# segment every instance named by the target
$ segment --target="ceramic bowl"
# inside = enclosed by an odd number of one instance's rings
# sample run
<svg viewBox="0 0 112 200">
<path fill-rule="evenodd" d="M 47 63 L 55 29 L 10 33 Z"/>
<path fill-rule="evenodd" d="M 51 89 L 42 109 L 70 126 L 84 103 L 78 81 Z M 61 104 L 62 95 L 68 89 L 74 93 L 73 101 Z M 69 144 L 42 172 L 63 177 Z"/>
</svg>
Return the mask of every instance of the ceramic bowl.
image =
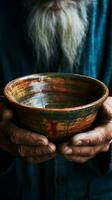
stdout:
<svg viewBox="0 0 112 200">
<path fill-rule="evenodd" d="M 13 110 L 16 117 L 16 121 L 18 122 L 20 126 L 29 130 L 45 135 L 50 141 L 57 142 L 66 141 L 72 136 L 76 134 L 90 129 L 96 117 L 100 107 L 106 99 L 108 95 L 108 89 L 105 84 L 100 81 L 87 76 L 75 74 L 48 73 L 47 73 L 45 74 L 36 74 L 18 78 L 10 82 L 6 85 L 4 90 L 4 94 L 9 104 Z"/>
</svg>

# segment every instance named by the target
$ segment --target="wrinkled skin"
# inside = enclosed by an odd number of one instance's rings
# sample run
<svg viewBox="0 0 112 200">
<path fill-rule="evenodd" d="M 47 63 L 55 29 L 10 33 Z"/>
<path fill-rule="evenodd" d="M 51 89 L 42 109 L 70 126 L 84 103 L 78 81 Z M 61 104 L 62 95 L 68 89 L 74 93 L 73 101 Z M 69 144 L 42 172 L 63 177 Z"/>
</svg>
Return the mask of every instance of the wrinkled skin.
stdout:
<svg viewBox="0 0 112 200">
<path fill-rule="evenodd" d="M 56 148 L 55 145 L 48 141 L 48 140 L 45 136 L 35 133 L 19 128 L 14 124 L 11 121 L 12 115 L 13 115 L 11 111 L 9 110 L 4 109 L 4 110 L 2 113 L 2 121 L 0 124 L 0 148 L 6 151 L 15 156 L 19 156 L 25 160 L 26 161 L 34 163 L 40 163 L 48 160 L 53 158 L 54 157 L 56 153 L 55 152 Z"/>
<path fill-rule="evenodd" d="M 74 162 L 83 163 L 92 158 L 97 154 L 108 151 L 111 143 L 112 137 L 112 97 L 108 97 L 101 109 L 98 116 L 99 120 L 98 119 L 99 123 L 94 129 L 84 133 L 77 134 L 77 135 L 72 137 L 68 143 L 64 143 L 57 147 L 57 151 L 56 152 L 56 147 L 53 143 L 49 142 L 47 138 L 45 136 L 35 133 L 19 128 L 14 124 L 11 121 L 12 116 L 12 112 L 8 110 L 4 109 L 4 112 L 2 112 L 2 122 L 0 122 L 0 148 L 11 153 L 12 155 L 19 156 L 25 160 L 29 162 L 36 163 L 40 163 L 46 161 L 55 157 L 56 153 L 57 152 L 63 156 L 68 160 Z"/>
<path fill-rule="evenodd" d="M 94 129 L 87 132 L 82 133 L 78 134 L 75 136 L 73 136 L 69 142 L 61 145 L 58 151 L 67 159 L 74 162 L 83 163 L 94 157 L 98 154 L 104 152 L 108 151 L 110 147 L 112 140 L 112 97 L 108 97 L 106 101 L 104 103 L 99 113 L 98 118 L 99 123 L 98 124 Z"/>
</svg>

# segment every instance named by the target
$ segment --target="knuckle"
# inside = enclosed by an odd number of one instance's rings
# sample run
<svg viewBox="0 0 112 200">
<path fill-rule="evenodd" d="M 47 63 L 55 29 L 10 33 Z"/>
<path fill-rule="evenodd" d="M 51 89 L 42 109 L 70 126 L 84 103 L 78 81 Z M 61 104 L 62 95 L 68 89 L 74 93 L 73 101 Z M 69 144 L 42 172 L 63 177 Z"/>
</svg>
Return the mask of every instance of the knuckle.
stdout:
<svg viewBox="0 0 112 200">
<path fill-rule="evenodd" d="M 38 148 L 35 148 L 34 154 L 39 156 L 42 155 L 46 154 L 47 152 L 47 150 L 41 147 L 36 147 Z"/>
<path fill-rule="evenodd" d="M 110 142 L 112 139 L 112 131 L 110 135 L 109 133 L 106 138 L 107 139 L 105 140 Z"/>
<path fill-rule="evenodd" d="M 41 153 L 44 155 L 51 153 L 50 152 L 49 148 L 47 147 L 48 148 L 43 148 L 41 149 Z"/>
<path fill-rule="evenodd" d="M 91 139 L 87 139 L 87 143 L 89 146 L 92 142 L 92 140 Z"/>
<path fill-rule="evenodd" d="M 92 148 L 89 153 L 92 157 L 93 156 L 97 153 L 96 152 L 95 148 Z"/>
<path fill-rule="evenodd" d="M 47 138 L 43 135 L 41 135 L 34 133 L 29 132 L 28 136 L 29 135 L 30 138 L 31 136 L 31 139 L 35 141 L 40 144 L 40 145 L 45 143 L 46 145 Z"/>
<path fill-rule="evenodd" d="M 82 152 L 80 148 L 79 148 L 76 150 L 76 154 L 80 155 Z"/>
<path fill-rule="evenodd" d="M 39 140 L 35 143 L 39 146 L 41 146 L 45 144 L 42 140 Z"/>
<path fill-rule="evenodd" d="M 101 144 L 103 140 L 103 138 L 101 137 L 97 137 L 95 141 L 95 144 Z"/>
<path fill-rule="evenodd" d="M 44 153 L 44 149 L 40 147 L 37 147 L 35 151 L 35 154 L 38 155 L 43 155 Z"/>
<path fill-rule="evenodd" d="M 47 138 L 43 135 L 42 135 L 38 138 L 40 139 L 44 142 L 45 139 L 45 142 Z"/>
<path fill-rule="evenodd" d="M 37 147 L 36 149 L 35 147 L 35 154 L 38 155 L 39 153 L 39 156 L 42 152 L 42 150 L 41 149 Z"/>
</svg>

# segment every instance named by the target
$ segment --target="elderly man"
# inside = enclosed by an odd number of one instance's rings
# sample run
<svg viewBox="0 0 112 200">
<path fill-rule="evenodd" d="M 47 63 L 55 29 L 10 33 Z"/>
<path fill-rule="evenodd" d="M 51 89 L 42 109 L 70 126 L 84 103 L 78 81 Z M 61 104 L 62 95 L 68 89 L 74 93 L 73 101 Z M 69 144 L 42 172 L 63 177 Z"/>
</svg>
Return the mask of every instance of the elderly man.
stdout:
<svg viewBox="0 0 112 200">
<path fill-rule="evenodd" d="M 112 93 L 112 38 L 111 34 L 112 30 L 111 22 L 112 18 L 111 13 L 112 4 L 111 0 L 28 0 L 1 0 L 0 8 L 0 90 L 2 95 L 4 85 L 10 80 L 28 74 L 43 72 L 64 72 L 85 74 L 101 80 L 107 84 L 110 91 L 110 96 Z M 108 97 L 101 109 L 98 116 L 95 127 L 87 132 L 77 134 L 70 139 L 67 143 L 63 143 L 58 147 L 49 141 L 45 136 L 22 129 L 12 122 L 13 113 L 6 106 L 2 96 L 0 102 L 0 116 L 1 120 L 0 125 L 0 200 L 39 200 L 43 199 L 54 200 L 108 200 L 112 200 L 112 174 L 111 151 L 112 127 L 112 97 Z"/>
</svg>

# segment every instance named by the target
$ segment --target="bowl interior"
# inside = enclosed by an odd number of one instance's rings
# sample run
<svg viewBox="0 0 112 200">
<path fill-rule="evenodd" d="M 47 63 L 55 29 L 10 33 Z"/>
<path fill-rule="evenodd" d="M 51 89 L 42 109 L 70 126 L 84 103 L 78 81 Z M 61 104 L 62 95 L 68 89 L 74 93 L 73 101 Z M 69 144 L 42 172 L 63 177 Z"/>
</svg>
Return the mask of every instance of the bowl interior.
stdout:
<svg viewBox="0 0 112 200">
<path fill-rule="evenodd" d="M 19 103 L 19 104 L 33 107 L 42 108 L 69 108 L 73 107 L 82 106 L 93 102 L 96 101 L 104 96 L 106 91 L 104 85 L 100 82 L 94 79 L 92 79 L 88 77 L 77 75 L 59 75 L 53 74 L 55 75 L 33 75 L 13 80 L 6 86 L 5 91 L 5 92 L 7 96 L 11 101 Z"/>
</svg>

